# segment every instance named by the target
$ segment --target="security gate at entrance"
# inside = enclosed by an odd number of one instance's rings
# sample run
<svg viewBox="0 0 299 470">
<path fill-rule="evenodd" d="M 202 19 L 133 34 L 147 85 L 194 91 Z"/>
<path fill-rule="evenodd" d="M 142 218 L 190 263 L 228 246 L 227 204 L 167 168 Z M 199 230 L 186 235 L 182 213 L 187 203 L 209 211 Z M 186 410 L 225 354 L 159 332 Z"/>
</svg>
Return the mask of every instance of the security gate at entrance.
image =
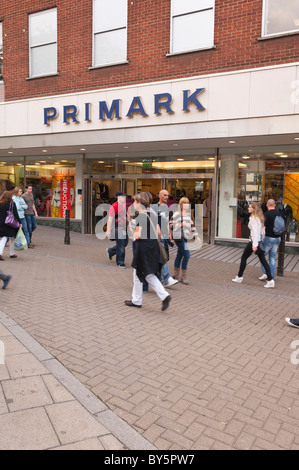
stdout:
<svg viewBox="0 0 299 470">
<path fill-rule="evenodd" d="M 164 188 L 168 190 L 170 197 L 170 203 L 178 203 L 181 197 L 185 196 L 189 199 L 192 210 L 192 215 L 195 215 L 195 206 L 200 205 L 202 210 L 203 220 L 203 229 L 204 241 L 207 243 L 213 243 L 214 237 L 214 222 L 215 218 L 214 213 L 213 174 L 205 174 L 173 175 L 149 175 L 144 178 L 140 178 L 139 175 L 120 175 L 110 176 L 103 174 L 86 175 L 84 179 L 83 196 L 83 233 L 90 234 L 95 233 L 95 227 L 97 222 L 96 209 L 100 204 L 112 204 L 115 200 L 115 193 L 120 190 L 126 193 L 128 202 L 133 202 L 133 195 L 140 191 L 150 191 L 156 200 L 160 190 Z"/>
</svg>

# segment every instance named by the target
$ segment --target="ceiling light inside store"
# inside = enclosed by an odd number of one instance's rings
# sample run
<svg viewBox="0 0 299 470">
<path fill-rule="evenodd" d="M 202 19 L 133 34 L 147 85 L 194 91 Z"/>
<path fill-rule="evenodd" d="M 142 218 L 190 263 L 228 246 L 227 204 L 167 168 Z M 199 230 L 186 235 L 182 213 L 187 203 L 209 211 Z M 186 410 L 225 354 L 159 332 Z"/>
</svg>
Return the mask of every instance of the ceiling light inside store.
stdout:
<svg viewBox="0 0 299 470">
<path fill-rule="evenodd" d="M 86 151 L 86 148 L 81 148 L 80 151 Z"/>
<path fill-rule="evenodd" d="M 43 153 L 47 153 L 48 152 L 47 149 L 42 149 L 42 151 Z"/>
<path fill-rule="evenodd" d="M 177 161 L 184 161 L 184 159 L 182 158 L 177 158 Z"/>
<path fill-rule="evenodd" d="M 242 155 L 242 159 L 250 159 L 250 156 L 248 156 L 244 155 L 243 157 Z"/>
<path fill-rule="evenodd" d="M 122 163 L 129 163 L 129 161 L 127 160 L 123 160 Z"/>
<path fill-rule="evenodd" d="M 280 155 L 280 158 L 288 158 L 288 155 L 287 154 L 284 154 Z"/>
<path fill-rule="evenodd" d="M 13 154 L 13 151 L 8 151 L 8 154 Z"/>
<path fill-rule="evenodd" d="M 299 137 L 295 137 L 297 138 L 294 138 L 294 140 L 299 140 Z"/>
<path fill-rule="evenodd" d="M 237 142 L 233 140 L 232 140 L 227 143 L 234 144 Z"/>
<path fill-rule="evenodd" d="M 98 163 L 102 164 L 106 162 L 103 161 L 98 161 Z"/>
</svg>

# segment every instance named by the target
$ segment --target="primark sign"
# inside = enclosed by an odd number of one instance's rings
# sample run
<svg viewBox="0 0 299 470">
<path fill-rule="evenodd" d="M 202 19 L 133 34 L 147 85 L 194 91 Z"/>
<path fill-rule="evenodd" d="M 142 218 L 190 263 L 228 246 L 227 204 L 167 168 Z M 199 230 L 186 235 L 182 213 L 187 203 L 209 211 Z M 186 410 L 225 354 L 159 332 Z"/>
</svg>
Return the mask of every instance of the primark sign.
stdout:
<svg viewBox="0 0 299 470">
<path fill-rule="evenodd" d="M 112 119 L 132 118 L 137 115 L 145 117 L 149 116 L 149 112 L 153 115 L 160 115 L 164 112 L 173 114 L 177 110 L 174 106 L 174 100 L 172 94 L 168 93 L 153 94 L 152 103 L 152 110 L 146 109 L 141 96 L 134 96 L 125 110 L 121 109 L 124 108 L 122 99 L 118 98 L 114 99 L 109 102 L 105 101 L 98 101 L 96 110 L 93 103 L 85 102 L 81 110 L 77 105 L 71 104 L 66 104 L 59 108 L 53 106 L 44 108 L 44 125 L 49 125 L 54 121 L 60 120 L 65 124 L 78 123 L 82 121 L 90 122 L 96 119 L 103 121 L 107 119 L 114 120 Z M 175 106 L 180 102 L 182 112 L 188 112 L 194 107 L 199 111 L 205 110 L 204 106 L 201 104 L 199 95 L 205 91 L 205 88 L 196 88 L 195 91 L 186 90 L 182 90 L 182 95 L 176 102 Z"/>
</svg>

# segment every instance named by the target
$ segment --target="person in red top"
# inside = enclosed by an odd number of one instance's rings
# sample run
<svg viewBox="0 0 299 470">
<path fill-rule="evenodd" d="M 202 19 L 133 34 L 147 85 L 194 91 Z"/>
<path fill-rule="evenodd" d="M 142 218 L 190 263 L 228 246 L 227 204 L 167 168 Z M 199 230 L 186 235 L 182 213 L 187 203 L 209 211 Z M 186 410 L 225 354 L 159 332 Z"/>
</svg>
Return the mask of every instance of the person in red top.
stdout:
<svg viewBox="0 0 299 470">
<path fill-rule="evenodd" d="M 116 265 L 122 268 L 126 268 L 125 261 L 125 249 L 128 243 L 127 226 L 126 196 L 126 194 L 121 191 L 116 193 L 117 200 L 111 207 L 109 212 L 107 226 L 107 230 L 106 234 L 107 238 L 115 239 L 116 245 L 112 247 L 107 249 L 107 255 L 111 261 L 114 255 L 116 255 Z"/>
</svg>

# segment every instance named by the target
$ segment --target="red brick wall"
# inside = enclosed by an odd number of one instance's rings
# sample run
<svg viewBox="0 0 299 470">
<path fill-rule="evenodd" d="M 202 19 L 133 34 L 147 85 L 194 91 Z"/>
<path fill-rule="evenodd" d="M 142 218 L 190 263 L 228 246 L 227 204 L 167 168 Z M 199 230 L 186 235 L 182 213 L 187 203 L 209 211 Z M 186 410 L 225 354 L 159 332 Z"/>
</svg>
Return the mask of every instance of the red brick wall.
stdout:
<svg viewBox="0 0 299 470">
<path fill-rule="evenodd" d="M 299 35 L 294 35 L 262 41 L 257 41 L 261 34 L 262 12 L 262 0 L 216 0 L 214 41 L 216 49 L 166 57 L 169 51 L 170 35 L 170 0 L 128 0 L 128 64 L 89 70 L 92 65 L 92 0 L 38 0 L 3 0 L 0 4 L 0 17 L 4 17 L 3 23 L 4 43 L 4 62 L 5 100 L 95 89 L 170 79 L 213 73 L 252 68 L 299 61 Z M 30 80 L 26 80 L 29 74 L 28 26 L 28 14 L 56 6 L 58 10 L 58 76 Z"/>
</svg>

